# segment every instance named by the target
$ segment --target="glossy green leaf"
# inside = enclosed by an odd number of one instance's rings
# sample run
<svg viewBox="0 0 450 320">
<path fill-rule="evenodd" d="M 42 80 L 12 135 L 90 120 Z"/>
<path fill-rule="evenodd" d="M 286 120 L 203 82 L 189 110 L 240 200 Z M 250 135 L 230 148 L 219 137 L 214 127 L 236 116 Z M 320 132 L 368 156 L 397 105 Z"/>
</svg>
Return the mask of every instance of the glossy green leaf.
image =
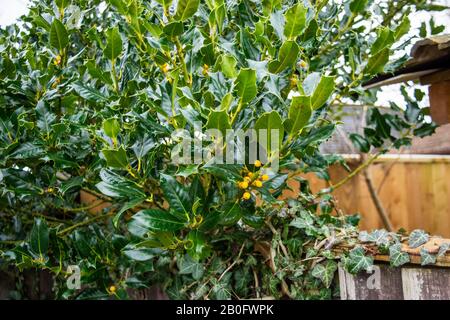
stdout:
<svg viewBox="0 0 450 320">
<path fill-rule="evenodd" d="M 241 69 L 235 81 L 235 89 L 242 103 L 245 104 L 251 101 L 255 97 L 257 93 L 256 80 L 256 71 L 253 69 Z"/>
<path fill-rule="evenodd" d="M 104 50 L 104 55 L 109 59 L 113 61 L 114 60 L 118 57 L 119 57 L 122 51 L 122 40 L 118 27 L 114 27 L 116 28 L 109 29 L 106 34 L 107 40 L 107 44 Z"/>
<path fill-rule="evenodd" d="M 284 36 L 289 39 L 295 39 L 295 37 L 299 36 L 303 33 L 307 26 L 307 8 L 303 5 L 304 4 L 300 2 L 290 8 L 286 11 L 285 16 Z"/>
<path fill-rule="evenodd" d="M 279 73 L 289 67 L 291 67 L 296 63 L 299 51 L 299 48 L 296 42 L 288 40 L 283 43 L 281 47 L 279 52 L 278 59 L 273 61 L 269 65 L 269 71 L 273 73 Z"/>
<path fill-rule="evenodd" d="M 50 35 L 50 42 L 51 46 L 59 51 L 61 51 L 66 48 L 69 42 L 69 36 L 67 31 L 65 27 L 62 23 L 62 22 L 55 18 L 51 26 Z"/>
<path fill-rule="evenodd" d="M 83 98 L 90 101 L 97 102 L 103 102 L 107 100 L 107 98 L 101 93 L 96 89 L 88 85 L 87 85 L 80 81 L 79 81 L 77 82 L 76 82 L 71 85 L 74 90 Z"/>
<path fill-rule="evenodd" d="M 191 17 L 197 12 L 200 2 L 199 0 L 179 0 L 177 5 L 177 9 L 175 15 L 175 19 L 178 20 L 184 21 Z"/>
<path fill-rule="evenodd" d="M 228 78 L 235 78 L 237 75 L 236 67 L 237 63 L 236 59 L 231 55 L 226 54 L 228 55 L 223 55 L 221 58 L 221 70 L 224 75 Z"/>
<path fill-rule="evenodd" d="M 209 129 L 216 129 L 222 132 L 223 138 L 227 137 L 226 136 L 226 131 L 227 129 L 231 129 L 230 121 L 228 113 L 224 110 L 223 111 L 219 111 L 211 110 L 210 114 L 209 114 L 207 123 L 206 124 L 206 128 Z"/>
<path fill-rule="evenodd" d="M 117 118 L 111 118 L 104 120 L 102 126 L 103 130 L 107 136 L 113 139 L 116 139 L 120 131 L 120 124 Z"/>
<path fill-rule="evenodd" d="M 374 55 L 386 48 L 390 48 L 391 46 L 394 42 L 395 41 L 394 36 L 394 32 L 388 28 L 386 27 L 380 27 L 377 31 L 377 37 L 374 43 L 372 44 L 371 49 L 371 55 Z"/>
<path fill-rule="evenodd" d="M 288 118 L 289 122 L 289 131 L 291 135 L 295 135 L 307 125 L 311 116 L 312 112 L 311 105 L 311 97 L 307 96 L 294 96 L 292 99 L 289 110 Z"/>
<path fill-rule="evenodd" d="M 191 211 L 192 204 L 192 200 L 189 194 L 185 188 L 173 177 L 165 174 L 161 174 L 160 184 L 163 191 L 165 197 L 169 204 L 171 209 L 177 213 L 183 215 L 188 215 Z"/>
<path fill-rule="evenodd" d="M 263 129 L 267 130 L 267 149 L 269 155 L 272 151 L 279 150 L 280 146 L 281 147 L 284 134 L 284 127 L 280 116 L 277 111 L 273 111 L 262 114 L 256 122 L 254 127 L 256 131 L 257 130 Z M 274 133 L 278 135 L 278 142 L 272 141 L 275 137 Z"/>
<path fill-rule="evenodd" d="M 147 210 L 142 210 L 137 213 L 133 215 L 132 219 L 128 224 L 128 228 L 129 232 L 138 237 L 144 237 L 148 232 L 153 231 L 175 231 L 179 230 L 184 227 L 186 222 L 179 219 L 168 212 L 160 210 L 154 209 L 145 209 Z"/>
<path fill-rule="evenodd" d="M 126 168 L 128 165 L 128 160 L 126 152 L 122 145 L 119 149 L 103 149 L 102 152 L 106 160 L 108 166 L 114 168 Z"/>
<path fill-rule="evenodd" d="M 369 0 L 352 0 L 350 3 L 349 7 L 351 12 L 355 14 L 364 12 L 366 8 L 368 1 Z"/>
<path fill-rule="evenodd" d="M 182 22 L 175 21 L 168 24 L 163 27 L 163 32 L 167 35 L 171 37 L 173 37 L 180 36 L 184 31 L 184 27 Z"/>
<path fill-rule="evenodd" d="M 368 62 L 364 70 L 365 73 L 369 75 L 373 75 L 384 72 L 384 68 L 387 63 L 389 59 L 389 49 L 385 48 L 369 58 Z"/>
<path fill-rule="evenodd" d="M 46 256 L 48 251 L 49 245 L 49 230 L 45 220 L 38 218 L 34 220 L 34 224 L 31 231 L 30 238 L 30 246 L 34 253 L 38 254 L 41 258 L 42 257 Z"/>
</svg>

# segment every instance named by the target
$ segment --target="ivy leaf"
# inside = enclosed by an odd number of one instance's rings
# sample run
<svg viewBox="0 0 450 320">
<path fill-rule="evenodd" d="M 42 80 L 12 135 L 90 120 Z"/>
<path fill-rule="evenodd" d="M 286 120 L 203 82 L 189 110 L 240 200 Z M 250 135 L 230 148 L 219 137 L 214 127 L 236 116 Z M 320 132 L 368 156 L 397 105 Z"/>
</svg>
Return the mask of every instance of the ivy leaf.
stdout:
<svg viewBox="0 0 450 320">
<path fill-rule="evenodd" d="M 293 96 L 290 106 L 288 118 L 288 125 L 287 131 L 289 131 L 291 135 L 295 135 L 307 125 L 311 116 L 312 112 L 311 105 L 311 97 L 307 96 Z"/>
<path fill-rule="evenodd" d="M 205 270 L 205 266 L 200 262 L 194 260 L 190 255 L 187 254 L 183 257 L 181 257 L 177 259 L 178 274 L 191 274 L 195 281 L 196 280 L 200 280 L 203 275 Z"/>
<path fill-rule="evenodd" d="M 102 152 L 106 160 L 107 164 L 109 167 L 118 168 L 126 168 L 128 165 L 128 160 L 127 155 L 125 150 L 122 145 L 119 149 L 103 149 Z"/>
<path fill-rule="evenodd" d="M 200 1 L 198 0 L 179 0 L 177 6 L 176 14 L 175 15 L 175 19 L 178 20 L 185 21 L 196 13 L 198 9 Z"/>
<path fill-rule="evenodd" d="M 50 35 L 50 45 L 56 49 L 61 52 L 61 51 L 67 47 L 69 41 L 68 37 L 68 33 L 65 27 L 61 21 L 57 19 L 54 19 L 51 26 Z"/>
<path fill-rule="evenodd" d="M 399 242 L 389 247 L 390 264 L 395 267 L 398 267 L 404 264 L 409 262 L 410 260 L 409 254 L 401 250 L 402 246 Z"/>
<path fill-rule="evenodd" d="M 438 257 L 444 256 L 449 249 L 450 247 L 450 243 L 442 243 L 439 248 L 439 250 L 437 256 Z"/>
<path fill-rule="evenodd" d="M 30 237 L 30 246 L 32 251 L 37 254 L 42 258 L 47 255 L 49 244 L 49 231 L 46 223 L 43 219 L 37 218 L 34 222 L 31 232 Z"/>
<path fill-rule="evenodd" d="M 121 54 L 122 50 L 122 40 L 118 27 L 114 27 L 116 28 L 109 29 L 107 32 L 107 44 L 105 48 L 104 49 L 104 53 L 106 57 L 112 61 L 113 61 Z"/>
<path fill-rule="evenodd" d="M 165 174 L 161 174 L 160 184 L 163 191 L 165 197 L 169 204 L 171 209 L 176 213 L 182 216 L 188 215 L 191 210 L 192 202 L 189 194 L 183 186 L 173 177 Z"/>
<path fill-rule="evenodd" d="M 278 59 L 273 61 L 269 63 L 269 72 L 275 73 L 279 73 L 295 64 L 298 56 L 299 51 L 299 47 L 295 41 L 288 40 L 283 43 L 281 47 L 279 52 Z"/>
<path fill-rule="evenodd" d="M 284 127 L 280 116 L 277 111 L 273 110 L 273 111 L 265 113 L 257 120 L 254 127 L 256 131 L 263 129 L 267 130 L 267 145 L 265 146 L 269 157 L 270 154 L 274 151 L 279 150 L 281 147 L 284 134 Z M 272 141 L 276 137 L 272 135 L 278 131 L 278 141 Z"/>
<path fill-rule="evenodd" d="M 370 271 L 372 267 L 373 263 L 373 257 L 367 256 L 365 256 L 365 252 L 363 248 L 361 247 L 356 247 L 351 250 L 347 259 L 345 259 L 345 266 L 348 271 L 353 274 L 355 274 L 363 270 Z"/>
<path fill-rule="evenodd" d="M 241 103 L 245 104 L 251 101 L 255 97 L 257 93 L 256 80 L 256 71 L 253 69 L 243 68 L 245 69 L 241 69 L 235 81 L 235 89 L 239 98 L 240 96 Z"/>
<path fill-rule="evenodd" d="M 416 248 L 423 244 L 425 244 L 429 239 L 429 235 L 422 230 L 416 229 L 410 233 L 408 241 L 408 244 L 410 248 Z"/>
<path fill-rule="evenodd" d="M 337 263 L 332 260 L 329 260 L 325 263 L 317 264 L 312 270 L 311 275 L 316 278 L 320 279 L 327 289 L 328 288 L 329 288 L 332 283 L 334 276 L 335 273 L 337 269 Z"/>
<path fill-rule="evenodd" d="M 186 221 L 187 220 L 183 221 L 166 211 L 155 209 L 146 209 L 140 211 L 134 215 L 133 215 L 132 219 L 128 224 L 128 229 L 130 233 L 138 237 L 143 237 L 150 231 L 176 231 L 182 229 L 185 225 Z"/>
<path fill-rule="evenodd" d="M 287 10 L 284 16 L 285 16 L 284 36 L 289 39 L 295 39 L 295 37 L 300 36 L 307 27 L 307 21 L 306 19 L 307 9 L 302 3 L 298 3 L 292 7 Z"/>
<path fill-rule="evenodd" d="M 435 264 L 438 256 L 430 254 L 425 248 L 421 248 L 420 252 L 421 260 L 421 265 L 423 266 L 431 264 Z"/>
</svg>

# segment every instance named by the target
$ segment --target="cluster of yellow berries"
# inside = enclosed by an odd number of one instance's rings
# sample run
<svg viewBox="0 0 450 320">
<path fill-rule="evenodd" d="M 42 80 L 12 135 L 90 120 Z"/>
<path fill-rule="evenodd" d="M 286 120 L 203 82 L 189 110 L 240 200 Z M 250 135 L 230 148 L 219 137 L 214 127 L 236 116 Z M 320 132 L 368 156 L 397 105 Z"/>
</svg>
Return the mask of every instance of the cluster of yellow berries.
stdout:
<svg viewBox="0 0 450 320">
<path fill-rule="evenodd" d="M 266 174 L 261 175 L 259 179 L 258 174 L 257 174 L 250 172 L 244 177 L 244 179 L 238 183 L 239 188 L 244 190 L 248 189 L 250 185 L 257 188 L 261 188 L 263 186 L 263 182 L 261 181 L 267 181 L 270 177 Z M 251 194 L 249 191 L 245 191 L 242 196 L 243 201 L 244 200 L 248 200 L 251 198 Z M 256 160 L 253 165 L 257 168 L 261 168 L 262 164 L 260 160 Z"/>
<path fill-rule="evenodd" d="M 54 60 L 54 62 L 53 60 L 54 65 L 58 66 L 60 65 L 62 61 L 62 57 L 59 55 L 57 55 Z"/>
</svg>

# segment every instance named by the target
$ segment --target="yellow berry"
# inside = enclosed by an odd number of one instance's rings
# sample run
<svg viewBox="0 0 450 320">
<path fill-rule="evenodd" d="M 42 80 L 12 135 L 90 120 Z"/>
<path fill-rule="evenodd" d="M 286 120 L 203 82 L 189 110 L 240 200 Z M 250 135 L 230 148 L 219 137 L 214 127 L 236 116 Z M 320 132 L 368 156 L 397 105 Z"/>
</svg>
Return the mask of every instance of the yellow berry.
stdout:
<svg viewBox="0 0 450 320">
<path fill-rule="evenodd" d="M 247 176 L 245 178 L 244 176 L 244 181 L 249 182 L 251 181 L 251 178 Z"/>
<path fill-rule="evenodd" d="M 251 198 L 251 194 L 248 192 L 244 192 L 243 196 L 241 197 L 245 200 L 249 200 Z"/>
<path fill-rule="evenodd" d="M 305 61 L 301 60 L 299 63 L 299 66 L 303 68 L 307 68 L 308 65 L 307 64 Z"/>
<path fill-rule="evenodd" d="M 56 65 L 60 65 L 62 60 L 61 56 L 59 55 L 58 54 L 54 60 L 54 64 Z"/>
<path fill-rule="evenodd" d="M 261 167 L 262 164 L 260 160 L 255 160 L 254 164 L 256 168 L 257 166 L 258 168 Z"/>
<path fill-rule="evenodd" d="M 117 289 L 116 288 L 113 284 L 112 286 L 110 286 L 109 290 L 111 293 L 115 293 Z"/>
<path fill-rule="evenodd" d="M 239 186 L 241 189 L 245 189 L 248 188 L 248 182 L 246 181 L 241 181 L 243 182 L 239 182 Z"/>
<path fill-rule="evenodd" d="M 165 74 L 166 73 L 170 70 L 170 66 L 166 63 L 162 66 L 162 70 Z"/>
<path fill-rule="evenodd" d="M 247 177 L 251 179 L 253 175 L 250 171 L 247 175 Z"/>
<path fill-rule="evenodd" d="M 298 80 L 299 79 L 295 76 L 294 76 L 290 78 L 290 83 L 292 87 L 293 87 L 297 86 Z"/>
<path fill-rule="evenodd" d="M 209 71 L 209 67 L 206 63 L 205 65 L 204 63 L 202 73 L 204 76 L 207 76 Z"/>
<path fill-rule="evenodd" d="M 254 186 L 259 188 L 262 187 L 263 184 L 262 181 L 258 180 L 255 180 L 253 183 Z"/>
<path fill-rule="evenodd" d="M 266 174 L 265 174 L 261 176 L 261 178 L 264 182 L 265 181 L 269 180 L 269 176 Z"/>
</svg>

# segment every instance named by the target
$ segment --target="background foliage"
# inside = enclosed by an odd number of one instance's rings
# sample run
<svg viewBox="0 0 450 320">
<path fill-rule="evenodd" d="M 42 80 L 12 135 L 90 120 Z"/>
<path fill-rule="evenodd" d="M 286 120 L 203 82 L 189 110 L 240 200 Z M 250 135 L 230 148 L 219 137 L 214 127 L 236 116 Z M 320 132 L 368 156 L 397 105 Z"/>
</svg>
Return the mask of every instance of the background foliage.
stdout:
<svg viewBox="0 0 450 320">
<path fill-rule="evenodd" d="M 127 298 L 127 289 L 160 285 L 171 298 L 247 298 L 251 297 L 332 298 L 332 282 L 339 257 L 350 272 L 370 269 L 373 260 L 363 244 L 338 257 L 331 248 L 340 242 L 377 244 L 383 252 L 390 252 L 394 266 L 409 260 L 398 248 L 403 236 L 382 231 L 359 234 L 356 227 L 359 216 L 345 216 L 336 209 L 329 189 L 313 195 L 306 180 L 295 177 L 295 173 L 313 172 L 328 181 L 327 167 L 344 161 L 338 156 L 320 154 L 318 146 L 332 135 L 340 120 L 340 105 L 352 100 L 373 106 L 375 90 L 363 91 L 361 84 L 376 74 L 395 70 L 405 62 L 407 57 L 391 58 L 395 51 L 408 45 L 409 13 L 413 10 L 443 10 L 429 1 L 313 1 L 187 0 L 171 1 L 107 0 L 47 0 L 34 2 L 28 15 L 19 22 L 0 31 L 0 232 L 1 265 L 43 269 L 54 273 L 56 298 Z M 170 134 L 180 127 L 193 133 L 196 120 L 206 128 L 275 128 L 283 131 L 279 173 L 266 171 L 266 166 L 210 164 L 174 165 L 169 155 L 175 143 Z M 389 113 L 370 107 L 364 135 L 350 134 L 350 139 L 361 152 L 376 155 L 409 144 L 413 136 L 431 135 L 436 125 L 424 121 L 428 111 L 417 106 L 423 94 L 417 90 L 412 98 L 404 91 L 406 109 L 393 104 Z M 69 290 L 65 284 L 68 265 L 79 265 L 82 272 L 82 290 Z M 277 199 L 292 177 L 302 182 L 297 199 L 282 200 Z M 79 203 L 80 192 L 92 193 L 98 200 L 92 205 Z M 428 236 L 419 230 L 409 238 L 415 246 Z M 98 214 L 88 211 L 99 204 L 110 204 Z M 430 25 L 431 33 L 438 33 L 440 26 Z M 425 264 L 436 258 L 424 253 Z"/>
</svg>

